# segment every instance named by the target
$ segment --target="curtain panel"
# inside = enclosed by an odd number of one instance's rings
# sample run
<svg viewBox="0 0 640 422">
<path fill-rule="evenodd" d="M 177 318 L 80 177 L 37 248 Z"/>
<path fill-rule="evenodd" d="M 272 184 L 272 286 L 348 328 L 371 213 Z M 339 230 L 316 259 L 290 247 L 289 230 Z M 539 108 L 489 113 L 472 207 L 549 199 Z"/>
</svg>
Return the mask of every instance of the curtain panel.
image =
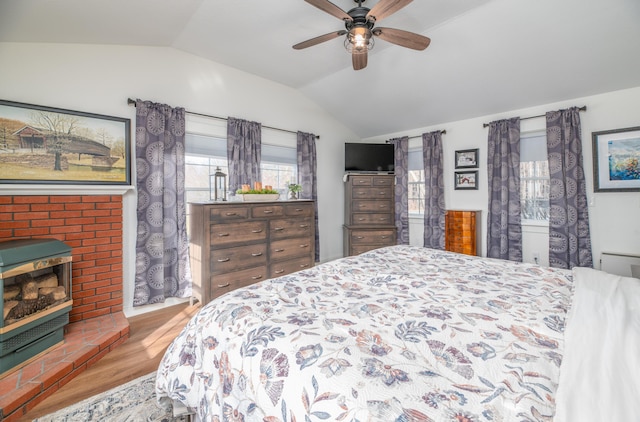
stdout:
<svg viewBox="0 0 640 422">
<path fill-rule="evenodd" d="M 261 124 L 256 122 L 252 122 L 229 117 L 227 121 L 227 156 L 229 173 L 228 178 L 229 193 L 235 196 L 235 192 L 244 184 L 253 186 L 253 182 L 261 181 L 260 163 L 261 161 Z"/>
<path fill-rule="evenodd" d="M 551 267 L 564 268 L 570 269 L 576 266 L 585 267 L 593 267 L 587 199 L 582 154 L 581 129 L 579 111 L 577 106 L 566 110 L 553 111 L 546 113 L 547 148 L 550 180 L 549 263 Z"/>
<path fill-rule="evenodd" d="M 388 142 L 394 145 L 394 159 L 395 179 L 396 183 L 395 190 L 395 225 L 397 229 L 397 244 L 409 244 L 409 229 L 408 206 L 408 136 L 390 139 Z"/>
<path fill-rule="evenodd" d="M 488 142 L 488 186 L 489 192 L 487 242 L 487 257 L 498 258 L 522 262 L 522 236 L 520 190 L 520 117 L 515 118 L 496 121 L 489 123 Z"/>
<path fill-rule="evenodd" d="M 136 121 L 135 148 L 136 154 L 137 216 L 136 267 L 135 279 L 134 306 L 164 302 L 166 297 L 191 297 L 191 277 L 186 226 L 185 177 L 184 143 L 185 139 L 185 112 L 183 108 L 173 108 L 167 105 L 154 103 L 147 101 L 136 100 Z"/>
<path fill-rule="evenodd" d="M 424 247 L 444 250 L 445 246 L 445 205 L 444 196 L 443 163 L 442 131 L 435 131 L 430 133 L 426 133 L 422 135 L 423 156 L 425 179 L 424 218 Z"/>
<path fill-rule="evenodd" d="M 317 188 L 317 158 L 315 141 L 317 137 L 313 134 L 297 131 L 297 164 L 299 184 L 302 186 L 301 199 L 310 199 L 314 201 L 315 213 L 315 262 L 320 262 L 319 228 L 318 219 Z"/>
</svg>

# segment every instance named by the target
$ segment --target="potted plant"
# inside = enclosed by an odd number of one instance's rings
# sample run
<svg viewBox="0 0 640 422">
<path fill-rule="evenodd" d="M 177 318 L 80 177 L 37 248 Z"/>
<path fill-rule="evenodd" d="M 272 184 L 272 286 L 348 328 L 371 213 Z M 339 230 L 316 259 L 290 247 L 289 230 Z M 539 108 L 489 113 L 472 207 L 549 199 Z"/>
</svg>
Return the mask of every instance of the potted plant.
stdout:
<svg viewBox="0 0 640 422">
<path fill-rule="evenodd" d="M 299 198 L 298 197 L 298 193 L 302 191 L 302 185 L 294 183 L 289 183 L 287 186 L 290 193 L 290 199 L 294 200 Z"/>
</svg>

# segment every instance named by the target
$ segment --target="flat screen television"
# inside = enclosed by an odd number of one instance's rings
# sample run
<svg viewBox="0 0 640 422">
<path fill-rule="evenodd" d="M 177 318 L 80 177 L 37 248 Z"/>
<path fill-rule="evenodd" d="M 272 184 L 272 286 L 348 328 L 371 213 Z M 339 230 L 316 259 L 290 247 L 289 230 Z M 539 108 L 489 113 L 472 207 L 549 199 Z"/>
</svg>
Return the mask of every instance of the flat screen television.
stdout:
<svg viewBox="0 0 640 422">
<path fill-rule="evenodd" d="M 386 143 L 345 143 L 345 172 L 376 173 L 393 173 L 395 168 L 394 163 L 394 145 Z"/>
</svg>

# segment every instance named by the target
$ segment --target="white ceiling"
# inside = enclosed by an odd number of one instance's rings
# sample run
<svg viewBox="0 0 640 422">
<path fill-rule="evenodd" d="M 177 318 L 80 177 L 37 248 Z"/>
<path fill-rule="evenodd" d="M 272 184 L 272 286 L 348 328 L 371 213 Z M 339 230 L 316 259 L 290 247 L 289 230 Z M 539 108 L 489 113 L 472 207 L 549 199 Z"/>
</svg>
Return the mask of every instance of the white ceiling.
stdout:
<svg viewBox="0 0 640 422">
<path fill-rule="evenodd" d="M 640 0 L 417 0 L 376 25 L 416 32 L 431 38 L 431 45 L 425 51 L 414 51 L 378 40 L 370 53 L 368 67 L 357 72 L 352 70 L 350 56 L 344 49 L 341 38 L 299 51 L 291 49 L 292 45 L 316 36 L 344 28 L 341 21 L 301 0 L 1 0 L 0 5 L 0 42 L 38 42 L 164 46 L 176 48 L 295 88 L 327 110 L 360 137 L 370 137 L 611 91 L 640 86 Z M 356 5 L 353 0 L 332 0 L 341 9 L 348 10 Z M 371 8 L 378 0 L 367 0 L 363 5 Z"/>
</svg>

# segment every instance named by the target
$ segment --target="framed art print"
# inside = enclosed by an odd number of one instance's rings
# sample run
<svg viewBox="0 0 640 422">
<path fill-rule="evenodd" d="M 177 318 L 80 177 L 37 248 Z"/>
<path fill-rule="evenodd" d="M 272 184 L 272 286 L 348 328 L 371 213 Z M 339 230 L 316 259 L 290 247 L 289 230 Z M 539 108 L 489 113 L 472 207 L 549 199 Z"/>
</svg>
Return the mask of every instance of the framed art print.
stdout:
<svg viewBox="0 0 640 422">
<path fill-rule="evenodd" d="M 478 188 L 477 180 L 478 176 L 478 171 L 462 171 L 458 172 L 455 172 L 455 184 L 454 186 L 455 190 L 477 190 Z"/>
<path fill-rule="evenodd" d="M 634 127 L 596 132 L 592 133 L 593 148 L 594 192 L 621 192 L 640 191 L 640 127 Z"/>
<path fill-rule="evenodd" d="M 0 100 L 0 183 L 44 184 L 130 185 L 130 119 L 102 115 L 29 104 Z"/>
<path fill-rule="evenodd" d="M 478 155 L 479 149 L 469 149 L 467 150 L 461 150 L 455 151 L 455 168 L 478 168 Z"/>
</svg>

